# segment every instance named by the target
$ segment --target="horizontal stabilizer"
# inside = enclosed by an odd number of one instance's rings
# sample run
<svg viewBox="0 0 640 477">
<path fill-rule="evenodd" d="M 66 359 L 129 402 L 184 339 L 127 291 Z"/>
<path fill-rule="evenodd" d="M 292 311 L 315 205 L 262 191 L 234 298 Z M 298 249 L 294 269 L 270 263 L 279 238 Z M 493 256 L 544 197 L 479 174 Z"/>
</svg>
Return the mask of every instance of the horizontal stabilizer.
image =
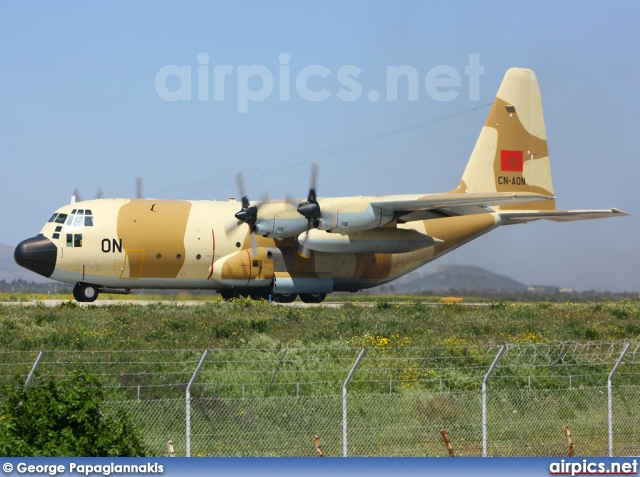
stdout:
<svg viewBox="0 0 640 477">
<path fill-rule="evenodd" d="M 590 210 L 564 210 L 542 211 L 531 211 L 527 210 L 521 211 L 500 211 L 500 216 L 504 224 L 524 223 L 543 219 L 558 222 L 563 222 L 603 218 L 629 215 L 629 214 L 613 207 L 612 209 Z"/>
</svg>

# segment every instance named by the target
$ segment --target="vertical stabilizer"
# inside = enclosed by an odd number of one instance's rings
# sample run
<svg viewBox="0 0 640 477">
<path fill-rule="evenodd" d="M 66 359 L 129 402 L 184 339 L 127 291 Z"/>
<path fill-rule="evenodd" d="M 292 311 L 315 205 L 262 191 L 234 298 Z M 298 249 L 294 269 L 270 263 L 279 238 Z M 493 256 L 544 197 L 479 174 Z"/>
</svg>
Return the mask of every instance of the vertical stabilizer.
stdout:
<svg viewBox="0 0 640 477">
<path fill-rule="evenodd" d="M 456 192 L 533 192 L 550 196 L 554 195 L 540 91 L 537 79 L 533 71 L 522 68 L 512 68 L 507 71 L 486 121 L 480 134 Z M 514 209 L 525 210 L 555 210 L 555 200 L 508 206 L 501 206 L 502 210 Z"/>
</svg>

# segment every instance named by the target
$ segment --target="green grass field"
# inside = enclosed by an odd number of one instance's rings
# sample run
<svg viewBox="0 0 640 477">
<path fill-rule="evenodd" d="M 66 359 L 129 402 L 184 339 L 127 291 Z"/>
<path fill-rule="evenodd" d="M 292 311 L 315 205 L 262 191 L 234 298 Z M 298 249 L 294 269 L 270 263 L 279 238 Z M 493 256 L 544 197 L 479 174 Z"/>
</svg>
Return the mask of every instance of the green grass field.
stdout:
<svg viewBox="0 0 640 477">
<path fill-rule="evenodd" d="M 469 344 L 487 345 L 499 343 L 539 343 L 564 341 L 625 340 L 640 338 L 640 302 L 636 300 L 589 303 L 546 303 L 497 302 L 482 306 L 464 306 L 453 304 L 435 306 L 415 300 L 397 302 L 392 299 L 377 300 L 371 308 L 349 302 L 338 309 L 320 307 L 294 308 L 247 300 L 224 302 L 219 300 L 205 301 L 199 306 L 183 307 L 171 302 L 160 302 L 145 307 L 133 301 L 125 304 L 81 307 L 70 301 L 54 308 L 42 306 L 27 307 L 5 304 L 0 307 L 0 346 L 4 351 L 53 350 L 84 350 L 241 348 L 257 336 L 267 337 L 283 345 L 298 343 L 311 346 L 359 346 L 380 338 L 415 346 L 434 347 L 453 339 Z"/>
<path fill-rule="evenodd" d="M 438 431 L 446 427 L 460 455 L 480 455 L 480 389 L 482 380 L 499 349 L 506 342 L 509 347 L 490 381 L 490 455 L 561 455 L 566 445 L 561 426 L 569 424 L 579 444 L 576 455 L 597 455 L 606 451 L 606 379 L 626 341 L 635 345 L 616 377 L 617 438 L 625 452 L 633 452 L 638 438 L 640 400 L 636 399 L 639 379 L 640 302 L 636 300 L 582 303 L 544 303 L 498 302 L 475 306 L 434 303 L 386 298 L 367 306 L 350 302 L 338 308 L 318 307 L 297 308 L 242 299 L 229 302 L 210 300 L 194 306 L 182 306 L 175 302 L 109 304 L 102 306 L 79 306 L 70 300 L 57 307 L 0 305 L 0 343 L 3 379 L 27 374 L 39 350 L 46 350 L 38 375 L 62 375 L 79 368 L 103 377 L 114 402 L 126 403 L 145 435 L 152 454 L 163 455 L 165 442 L 171 437 L 179 450 L 184 442 L 184 390 L 205 348 L 211 351 L 194 388 L 194 455 L 314 455 L 310 437 L 318 433 L 329 456 L 340 454 L 341 386 L 362 347 L 368 351 L 349 388 L 352 455 L 447 455 Z"/>
</svg>

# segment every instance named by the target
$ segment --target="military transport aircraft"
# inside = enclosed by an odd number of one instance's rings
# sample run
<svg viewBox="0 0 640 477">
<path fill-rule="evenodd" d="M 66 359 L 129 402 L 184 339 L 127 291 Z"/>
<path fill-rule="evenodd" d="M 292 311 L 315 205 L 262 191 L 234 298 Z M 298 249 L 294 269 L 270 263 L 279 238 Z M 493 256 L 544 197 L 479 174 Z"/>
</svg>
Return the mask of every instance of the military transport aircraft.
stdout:
<svg viewBox="0 0 640 477">
<path fill-rule="evenodd" d="M 73 296 L 80 302 L 93 302 L 100 293 L 128 293 L 132 289 L 213 289 L 227 299 L 241 295 L 289 303 L 299 296 L 303 302 L 321 303 L 329 292 L 341 291 L 353 292 L 387 283 L 498 227 L 544 219 L 558 222 L 629 215 L 619 210 L 557 210 L 555 201 L 539 86 L 535 74 L 529 69 L 513 68 L 507 72 L 458 186 L 446 193 L 361 197 L 320 198 L 316 194 L 316 168 L 312 169 L 311 186 L 306 200 L 292 204 L 288 200 L 250 202 L 239 179 L 242 202 L 134 199 L 100 199 L 70 203 L 56 210 L 39 234 L 20 243 L 15 250 L 16 263 L 53 280 L 74 284 Z"/>
</svg>

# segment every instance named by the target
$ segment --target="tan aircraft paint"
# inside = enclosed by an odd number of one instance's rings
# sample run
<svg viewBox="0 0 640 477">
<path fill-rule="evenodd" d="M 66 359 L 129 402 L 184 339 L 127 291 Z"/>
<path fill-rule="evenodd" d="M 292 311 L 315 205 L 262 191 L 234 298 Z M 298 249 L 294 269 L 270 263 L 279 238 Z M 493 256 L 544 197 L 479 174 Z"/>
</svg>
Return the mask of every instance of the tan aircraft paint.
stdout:
<svg viewBox="0 0 640 477">
<path fill-rule="evenodd" d="M 453 192 L 533 192 L 550 196 L 554 195 L 539 87 L 536 77 L 530 70 L 513 68 L 508 71 L 498 93 L 472 154 L 459 186 Z M 502 151 L 519 151 L 522 155 L 522 171 L 503 169 L 501 157 Z M 495 207 L 501 210 L 555 210 L 555 200 L 517 205 Z"/>
<path fill-rule="evenodd" d="M 487 232 L 497 226 L 497 216 L 494 214 L 476 214 L 478 215 L 463 216 L 429 220 L 423 222 L 425 232 L 444 241 L 444 243 L 435 245 L 435 255 L 441 255 Z"/>
<path fill-rule="evenodd" d="M 125 279 L 127 267 L 130 278 L 176 278 L 185 261 L 185 245 L 184 241 L 191 203 L 187 201 L 168 201 L 132 200 L 120 209 L 118 216 L 117 234 L 121 239 L 126 254 Z"/>
<path fill-rule="evenodd" d="M 66 205 L 56 212 L 68 214 L 74 209 L 91 209 L 95 225 L 82 227 L 46 223 L 41 233 L 56 245 L 57 259 L 51 278 L 70 283 L 79 282 L 114 288 L 208 288 L 222 290 L 231 286 L 269 292 L 276 272 L 279 277 L 333 278 L 335 290 L 356 290 L 386 283 L 452 250 L 500 225 L 544 219 L 563 221 L 628 215 L 616 209 L 576 211 L 555 210 L 554 194 L 538 82 L 532 70 L 512 69 L 507 72 L 458 187 L 450 193 L 367 197 L 318 198 L 322 211 L 339 222 L 343 213 L 346 220 L 361 224 L 353 230 L 341 231 L 358 234 L 358 230 L 373 230 L 379 226 L 412 229 L 443 242 L 408 253 L 322 253 L 310 249 L 308 259 L 299 255 L 298 235 L 306 230 L 307 222 L 292 205 L 283 201 L 267 202 L 260 207 L 258 218 L 275 232 L 279 219 L 287 219 L 292 232 L 281 240 L 250 234 L 247 224 L 238 224 L 234 215 L 242 207 L 240 202 L 103 199 Z M 503 163 L 502 151 L 516 151 L 515 162 Z M 404 218 L 405 223 L 398 223 L 393 217 Z M 541 194 L 546 200 L 540 201 L 536 194 Z M 73 243 L 67 244 L 67 234 Z"/>
</svg>

